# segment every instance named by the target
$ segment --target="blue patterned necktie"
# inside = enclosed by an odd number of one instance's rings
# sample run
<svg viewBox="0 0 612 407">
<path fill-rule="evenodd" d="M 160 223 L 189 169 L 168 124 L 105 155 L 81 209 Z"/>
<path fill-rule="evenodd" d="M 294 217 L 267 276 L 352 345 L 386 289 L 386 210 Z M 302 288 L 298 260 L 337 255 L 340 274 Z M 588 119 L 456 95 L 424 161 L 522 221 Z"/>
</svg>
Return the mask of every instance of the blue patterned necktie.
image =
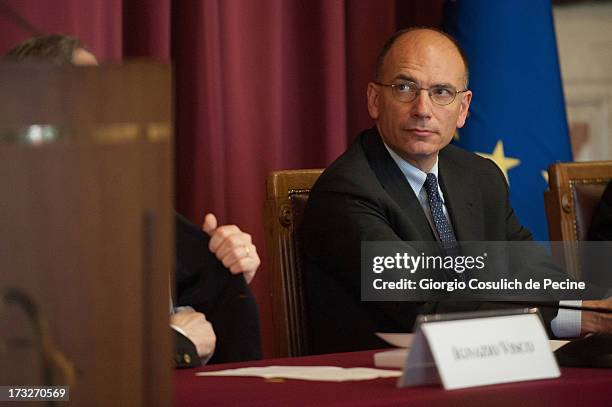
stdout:
<svg viewBox="0 0 612 407">
<path fill-rule="evenodd" d="M 444 251 L 452 251 L 457 249 L 457 241 L 449 221 L 443 211 L 443 203 L 438 191 L 438 184 L 436 176 L 432 173 L 428 173 L 424 185 L 428 198 L 431 215 Z"/>
</svg>

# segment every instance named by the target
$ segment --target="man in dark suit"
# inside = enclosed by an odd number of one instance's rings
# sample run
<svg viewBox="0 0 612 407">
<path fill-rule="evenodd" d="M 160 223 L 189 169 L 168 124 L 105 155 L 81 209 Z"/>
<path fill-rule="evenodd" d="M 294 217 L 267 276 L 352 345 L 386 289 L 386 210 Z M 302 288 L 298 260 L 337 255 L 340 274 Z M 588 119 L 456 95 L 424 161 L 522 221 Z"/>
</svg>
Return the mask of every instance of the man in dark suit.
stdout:
<svg viewBox="0 0 612 407">
<path fill-rule="evenodd" d="M 218 226 L 214 215 L 208 214 L 201 229 L 194 225 L 181 215 L 175 213 L 176 253 L 176 270 L 175 279 L 177 312 L 170 316 L 170 322 L 175 331 L 175 360 L 178 367 L 191 367 L 201 364 L 200 359 L 216 363 L 249 360 L 261 358 L 258 311 L 257 304 L 248 284 L 253 278 L 260 263 L 256 248 L 252 243 L 250 235 L 242 231 L 235 225 Z"/>
<path fill-rule="evenodd" d="M 177 367 L 194 367 L 206 362 L 228 362 L 257 359 L 261 358 L 258 309 L 255 299 L 248 286 L 261 262 L 250 236 L 235 225 L 218 226 L 216 217 L 212 214 L 206 215 L 201 229 L 174 212 L 176 237 L 176 258 L 175 291 L 177 303 L 171 306 L 170 324 L 175 338 L 175 352 L 174 357 Z M 8 52 L 4 60 L 15 62 L 38 62 L 58 65 L 97 66 L 98 62 L 95 56 L 87 50 L 77 37 L 61 35 L 47 35 L 26 40 Z"/>
<path fill-rule="evenodd" d="M 360 243 L 364 241 L 439 241 L 442 247 L 455 247 L 458 241 L 523 241 L 532 239 L 530 232 L 519 223 L 509 202 L 507 187 L 503 174 L 493 162 L 450 145 L 456 130 L 465 124 L 473 92 L 468 89 L 468 68 L 465 56 L 455 41 L 446 34 L 430 29 L 413 29 L 398 32 L 388 40 L 379 54 L 375 81 L 369 83 L 367 90 L 368 109 L 377 126 L 361 133 L 347 151 L 325 170 L 312 190 L 305 212 L 304 227 L 304 248 L 307 264 L 305 275 L 310 332 L 316 333 L 310 338 L 311 351 L 318 353 L 372 348 L 385 346 L 373 333 L 382 331 L 411 332 L 417 314 L 481 309 L 486 305 L 474 303 L 467 304 L 361 301 L 360 272 Z M 557 312 L 550 312 L 546 319 L 552 320 Z M 580 331 L 574 329 L 571 334 L 578 335 Z"/>
</svg>

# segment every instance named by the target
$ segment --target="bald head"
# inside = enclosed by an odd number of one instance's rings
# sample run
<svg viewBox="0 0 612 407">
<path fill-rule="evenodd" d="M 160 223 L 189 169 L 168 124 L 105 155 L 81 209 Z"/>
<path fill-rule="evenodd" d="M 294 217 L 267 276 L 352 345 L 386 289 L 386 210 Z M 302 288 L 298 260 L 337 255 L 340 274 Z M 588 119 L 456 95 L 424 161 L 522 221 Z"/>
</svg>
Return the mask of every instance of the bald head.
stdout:
<svg viewBox="0 0 612 407">
<path fill-rule="evenodd" d="M 406 161 L 424 172 L 428 172 L 436 162 L 438 154 L 451 140 L 456 130 L 464 125 L 468 113 L 472 92 L 466 88 L 467 76 L 467 68 L 460 50 L 453 40 L 445 34 L 431 29 L 413 29 L 396 34 L 389 40 L 381 52 L 379 68 L 376 81 L 368 83 L 368 111 L 374 120 L 384 143 Z M 445 100 L 440 101 L 439 95 L 445 96 Z"/>
<path fill-rule="evenodd" d="M 469 73 L 468 62 L 465 54 L 456 40 L 448 34 L 442 31 L 432 28 L 409 28 L 398 31 L 386 41 L 378 55 L 375 76 L 376 80 L 380 82 L 383 81 L 383 71 L 387 55 L 394 49 L 397 43 L 413 42 L 420 45 L 425 46 L 448 48 L 450 54 L 454 54 L 460 58 L 463 65 L 464 73 L 464 87 L 467 89 Z"/>
</svg>

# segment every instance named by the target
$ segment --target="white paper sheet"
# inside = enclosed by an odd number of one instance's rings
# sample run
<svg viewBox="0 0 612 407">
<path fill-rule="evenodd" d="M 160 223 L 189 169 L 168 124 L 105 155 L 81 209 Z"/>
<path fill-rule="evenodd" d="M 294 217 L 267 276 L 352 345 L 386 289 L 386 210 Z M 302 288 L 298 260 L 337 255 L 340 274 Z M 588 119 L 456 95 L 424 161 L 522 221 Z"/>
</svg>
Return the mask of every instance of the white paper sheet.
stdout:
<svg viewBox="0 0 612 407">
<path fill-rule="evenodd" d="M 414 334 L 410 333 L 377 333 L 375 334 L 391 345 L 400 348 L 410 348 L 414 339 Z M 552 352 L 563 346 L 569 342 L 568 340 L 551 340 L 549 341 Z"/>
<path fill-rule="evenodd" d="M 551 349 L 553 352 L 555 351 L 566 344 L 570 342 L 569 340 L 549 340 L 550 345 Z"/>
<path fill-rule="evenodd" d="M 409 333 L 380 333 L 380 332 L 375 334 L 389 344 L 399 348 L 410 348 L 414 339 L 415 334 Z"/>
<path fill-rule="evenodd" d="M 374 366 L 380 368 L 403 368 L 412 346 L 414 334 L 408 333 L 377 333 L 377 335 L 391 345 L 398 347 L 398 349 L 388 350 L 375 353 L 373 357 L 374 361 Z M 553 352 L 570 341 L 565 340 L 549 340 L 550 346 Z"/>
<path fill-rule="evenodd" d="M 399 377 L 403 373 L 400 371 L 375 369 L 371 368 L 346 368 L 331 366 L 268 366 L 266 367 L 252 367 L 206 372 L 199 372 L 195 374 L 198 376 L 238 376 L 242 377 L 246 376 L 259 377 L 269 379 L 278 378 L 317 381 L 330 381 L 335 382 L 365 380 L 369 380 L 378 378 Z"/>
</svg>

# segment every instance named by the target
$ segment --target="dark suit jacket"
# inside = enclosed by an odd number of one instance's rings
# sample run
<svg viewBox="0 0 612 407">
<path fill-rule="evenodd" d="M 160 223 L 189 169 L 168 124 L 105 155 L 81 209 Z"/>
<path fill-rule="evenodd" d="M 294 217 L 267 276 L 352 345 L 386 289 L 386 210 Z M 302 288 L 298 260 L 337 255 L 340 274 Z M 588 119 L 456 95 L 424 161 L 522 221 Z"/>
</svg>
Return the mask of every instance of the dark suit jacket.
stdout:
<svg viewBox="0 0 612 407">
<path fill-rule="evenodd" d="M 171 333 L 174 338 L 175 352 L 174 359 L 176 367 L 181 368 L 189 368 L 201 366 L 202 364 L 197 352 L 195 344 L 188 338 L 179 332 L 171 328 Z"/>
<path fill-rule="evenodd" d="M 261 359 L 261 348 L 258 313 L 256 301 L 243 276 L 231 274 L 208 248 L 209 236 L 179 214 L 175 214 L 176 224 L 176 273 L 175 277 L 176 297 L 175 306 L 191 306 L 197 311 L 202 312 L 211 323 L 217 338 L 215 351 L 209 363 L 218 363 Z"/>
<path fill-rule="evenodd" d="M 433 241 L 435 237 L 418 199 L 406 179 L 385 148 L 377 129 L 373 128 L 362 133 L 346 152 L 327 168 L 311 191 L 305 212 L 304 227 L 304 248 L 307 265 L 305 276 L 310 332 L 314 332 L 309 341 L 310 349 L 315 353 L 353 350 L 381 347 L 385 344 L 373 335 L 376 331 L 407 332 L 412 330 L 417 314 L 487 308 L 482 304 L 466 304 L 395 302 L 361 302 L 360 297 L 360 241 Z M 530 232 L 519 223 L 509 202 L 504 175 L 492 161 L 450 145 L 439 152 L 439 180 L 457 239 L 467 241 L 483 241 L 532 240 Z M 546 318 L 553 319 L 556 311 Z"/>
</svg>

